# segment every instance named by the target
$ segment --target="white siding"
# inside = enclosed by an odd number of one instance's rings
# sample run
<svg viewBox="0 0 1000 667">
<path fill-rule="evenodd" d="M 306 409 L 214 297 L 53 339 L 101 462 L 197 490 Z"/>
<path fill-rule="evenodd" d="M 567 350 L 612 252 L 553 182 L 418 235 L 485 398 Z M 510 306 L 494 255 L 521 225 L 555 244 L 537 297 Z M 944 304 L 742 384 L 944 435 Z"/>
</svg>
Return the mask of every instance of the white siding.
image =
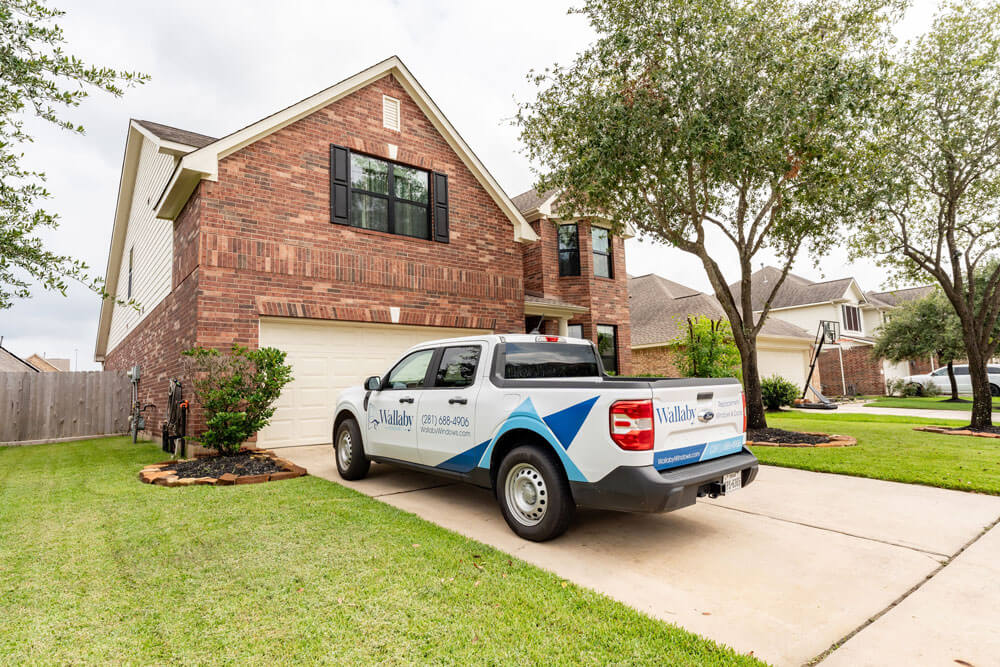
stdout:
<svg viewBox="0 0 1000 667">
<path fill-rule="evenodd" d="M 841 322 L 841 314 L 839 306 L 830 303 L 769 311 L 769 316 L 788 322 L 801 328 L 812 335 L 816 333 L 820 320 L 830 320 Z"/>
<path fill-rule="evenodd" d="M 134 265 L 132 298 L 139 304 L 139 310 L 117 304 L 113 307 L 107 351 L 111 351 L 170 293 L 172 276 L 173 227 L 172 221 L 156 219 L 153 207 L 174 168 L 175 157 L 158 153 L 154 143 L 144 137 L 139 161 L 119 275 L 116 297 L 127 302 L 129 253 L 132 248 Z"/>
</svg>

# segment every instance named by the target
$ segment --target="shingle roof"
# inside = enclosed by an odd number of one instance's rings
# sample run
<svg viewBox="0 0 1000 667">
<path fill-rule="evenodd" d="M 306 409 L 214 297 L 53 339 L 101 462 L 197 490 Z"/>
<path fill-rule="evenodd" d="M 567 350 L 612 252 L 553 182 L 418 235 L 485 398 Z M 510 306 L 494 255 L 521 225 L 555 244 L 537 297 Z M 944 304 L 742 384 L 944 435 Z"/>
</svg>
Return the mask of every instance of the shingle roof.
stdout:
<svg viewBox="0 0 1000 667">
<path fill-rule="evenodd" d="M 716 297 L 695 290 L 653 274 L 629 279 L 632 345 L 651 345 L 669 342 L 683 332 L 687 316 L 705 316 L 714 319 L 727 318 Z M 814 336 L 799 327 L 772 316 L 762 326 L 761 335 L 793 337 L 812 340 Z"/>
<path fill-rule="evenodd" d="M 203 147 L 216 141 L 216 138 L 198 133 L 192 132 L 146 120 L 136 120 L 135 122 L 148 130 L 161 139 L 178 143 L 197 148 Z"/>
<path fill-rule="evenodd" d="M 789 273 L 771 303 L 771 308 L 777 308 L 827 302 L 842 298 L 853 279 L 849 277 L 821 282 L 814 282 L 796 275 Z M 754 310 L 761 310 L 775 283 L 780 279 L 781 271 L 775 267 L 767 266 L 751 275 L 751 302 Z M 741 287 L 738 281 L 728 287 L 737 300 L 741 300 Z"/>
<path fill-rule="evenodd" d="M 868 299 L 890 307 L 898 306 L 902 303 L 921 299 L 933 293 L 937 288 L 934 284 L 881 292 L 867 292 L 866 295 Z"/>
<path fill-rule="evenodd" d="M 513 197 L 512 201 L 521 213 L 535 209 L 549 199 L 557 191 L 554 189 L 542 193 L 538 193 L 534 188 Z"/>
<path fill-rule="evenodd" d="M 0 345 L 0 372 L 14 372 L 17 370 L 22 370 L 26 372 L 39 372 L 39 369 L 27 361 L 19 357 Z"/>
</svg>

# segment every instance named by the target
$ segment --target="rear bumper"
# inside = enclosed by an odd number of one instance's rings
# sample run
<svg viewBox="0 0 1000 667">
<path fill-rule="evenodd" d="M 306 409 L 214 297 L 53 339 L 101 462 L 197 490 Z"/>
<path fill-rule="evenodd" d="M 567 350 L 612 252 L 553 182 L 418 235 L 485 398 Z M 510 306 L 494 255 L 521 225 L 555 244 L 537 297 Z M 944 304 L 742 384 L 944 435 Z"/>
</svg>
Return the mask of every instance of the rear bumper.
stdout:
<svg viewBox="0 0 1000 667">
<path fill-rule="evenodd" d="M 613 470 L 601 480 L 594 482 L 569 482 L 577 506 L 601 509 L 635 512 L 667 512 L 694 504 L 698 496 L 708 494 L 713 484 L 719 482 L 726 473 L 742 471 L 742 485 L 746 486 L 754 480 L 758 471 L 758 460 L 747 448 L 738 453 L 661 472 L 650 466 L 635 467 L 621 466 Z"/>
</svg>

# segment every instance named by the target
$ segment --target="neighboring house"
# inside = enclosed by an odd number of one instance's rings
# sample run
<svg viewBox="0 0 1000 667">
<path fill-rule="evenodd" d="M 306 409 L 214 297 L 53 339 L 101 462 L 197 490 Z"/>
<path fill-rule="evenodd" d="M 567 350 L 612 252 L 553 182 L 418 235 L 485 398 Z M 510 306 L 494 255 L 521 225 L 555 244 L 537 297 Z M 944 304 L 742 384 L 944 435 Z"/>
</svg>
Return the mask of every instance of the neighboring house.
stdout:
<svg viewBox="0 0 1000 667">
<path fill-rule="evenodd" d="M 71 368 L 70 360 L 66 358 L 47 358 L 34 354 L 27 358 L 28 362 L 42 372 L 69 372 Z"/>
<path fill-rule="evenodd" d="M 514 197 L 513 201 L 542 242 L 524 247 L 524 267 L 525 311 L 529 316 L 526 326 L 529 332 L 533 329 L 532 321 L 543 315 L 560 316 L 557 329 L 553 321 L 542 331 L 592 340 L 597 343 L 606 369 L 616 372 L 628 372 L 631 362 L 628 285 L 628 278 L 625 268 L 625 239 L 633 235 L 628 231 L 618 236 L 611 232 L 610 224 L 594 216 L 559 218 L 556 213 L 558 194 L 554 191 L 541 194 L 531 190 Z M 555 309 L 565 306 L 562 314 Z"/>
<path fill-rule="evenodd" d="M 850 277 L 817 282 L 789 273 L 772 301 L 769 317 L 779 318 L 804 329 L 815 336 L 821 321 L 839 322 L 840 336 L 836 343 L 824 345 L 819 361 L 823 391 L 827 395 L 882 394 L 887 380 L 908 375 L 927 360 L 918 360 L 896 364 L 871 357 L 875 333 L 890 311 L 903 301 L 915 299 L 930 293 L 932 286 L 877 293 L 863 291 L 855 279 Z M 780 269 L 768 266 L 752 274 L 751 302 L 755 313 L 759 313 L 781 275 Z M 734 283 L 729 287 L 738 301 L 741 297 L 740 283 Z"/>
<path fill-rule="evenodd" d="M 676 360 L 669 346 L 672 340 L 685 336 L 688 318 L 704 316 L 714 320 L 728 320 L 717 298 L 653 274 L 629 279 L 632 338 L 632 358 L 634 373 L 678 376 Z M 757 339 L 758 363 L 761 378 L 780 375 L 803 388 L 808 375 L 815 335 L 797 326 L 772 317 L 765 322 Z M 817 368 L 810 383 L 819 388 L 820 373 Z"/>
<path fill-rule="evenodd" d="M 32 364 L 16 355 L 0 345 L 0 372 L 39 372 L 39 369 Z"/>
<path fill-rule="evenodd" d="M 596 306 L 603 299 L 626 301 L 621 238 L 610 239 L 616 280 L 581 274 L 578 292 L 543 285 L 531 293 L 538 262 L 558 262 L 559 250 L 541 219 L 533 228 L 398 58 L 393 57 L 221 139 L 145 121 L 130 122 L 106 275 L 108 292 L 141 304 L 139 309 L 103 301 L 95 355 L 109 370 L 141 365 L 140 401 L 158 406 L 146 414 L 152 436 L 160 434 L 169 378 L 187 379 L 180 352 L 190 347 L 273 346 L 286 350 L 295 378 L 280 397 L 272 424 L 257 437 L 260 444 L 274 446 L 330 442 L 335 398 L 343 388 L 384 372 L 403 350 L 424 340 L 489 332 L 522 332 L 534 327 L 570 331 L 570 322 L 587 322 L 582 333 L 596 342 L 601 331 L 590 323 L 617 327 L 619 339 L 628 340 L 628 309 L 606 312 Z M 614 370 L 630 373 L 628 348 L 619 341 Z M 204 419 L 196 408 L 189 430 L 200 430 Z"/>
</svg>

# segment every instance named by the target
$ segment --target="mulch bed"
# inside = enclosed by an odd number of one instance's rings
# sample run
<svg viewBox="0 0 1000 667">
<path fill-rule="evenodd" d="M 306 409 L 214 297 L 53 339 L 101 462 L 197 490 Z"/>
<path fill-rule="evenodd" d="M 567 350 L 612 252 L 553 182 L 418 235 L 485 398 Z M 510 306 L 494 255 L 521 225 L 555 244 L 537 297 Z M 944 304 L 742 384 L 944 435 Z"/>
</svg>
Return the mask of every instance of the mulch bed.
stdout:
<svg viewBox="0 0 1000 667">
<path fill-rule="evenodd" d="M 1000 427 L 996 426 L 992 426 L 981 429 L 973 429 L 970 427 L 949 427 L 927 426 L 914 427 L 914 430 L 941 434 L 967 436 L 990 438 L 1000 438 Z"/>
<path fill-rule="evenodd" d="M 751 447 L 756 446 L 801 447 L 837 447 L 852 446 L 857 444 L 857 440 L 850 436 L 810 432 L 798 432 L 772 428 L 763 429 L 747 429 L 747 445 Z"/>
<path fill-rule="evenodd" d="M 142 482 L 171 487 L 197 485 L 225 485 L 258 483 L 298 477 L 308 474 L 305 469 L 277 456 L 270 450 L 245 450 L 233 455 L 221 455 L 199 456 L 193 459 L 167 461 L 147 466 L 139 473 L 139 478 Z"/>
</svg>

